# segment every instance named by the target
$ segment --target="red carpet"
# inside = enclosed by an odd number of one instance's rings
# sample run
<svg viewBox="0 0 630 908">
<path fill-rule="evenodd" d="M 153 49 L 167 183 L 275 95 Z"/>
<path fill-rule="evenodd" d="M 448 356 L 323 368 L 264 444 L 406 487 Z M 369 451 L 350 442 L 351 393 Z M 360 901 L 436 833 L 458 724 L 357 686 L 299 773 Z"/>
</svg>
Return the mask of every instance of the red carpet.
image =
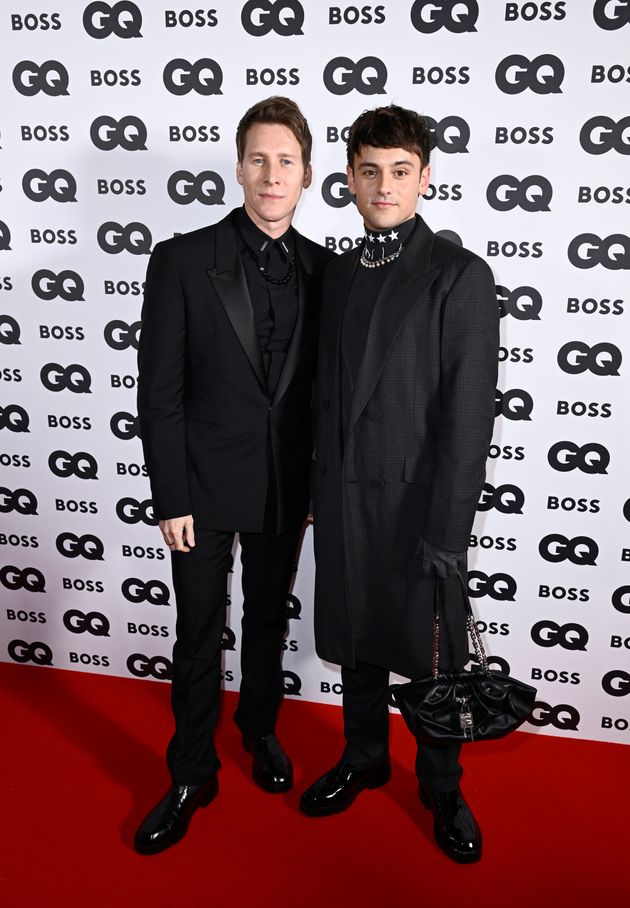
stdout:
<svg viewBox="0 0 630 908">
<path fill-rule="evenodd" d="M 630 750 L 622 745 L 576 741 L 519 733 L 504 741 L 470 746 L 466 751 L 463 788 L 483 828 L 485 855 L 479 865 L 456 866 L 437 850 L 432 840 L 430 816 L 418 802 L 413 771 L 413 742 L 397 716 L 392 722 L 393 779 L 384 789 L 363 793 L 348 812 L 331 818 L 307 819 L 298 812 L 299 792 L 339 757 L 341 749 L 341 710 L 289 700 L 283 706 L 279 735 L 295 763 L 296 787 L 287 795 L 269 796 L 255 787 L 249 777 L 249 762 L 230 717 L 236 696 L 228 693 L 217 742 L 222 759 L 219 799 L 195 815 L 188 836 L 170 851 L 154 857 L 139 857 L 130 848 L 135 825 L 169 785 L 162 754 L 170 729 L 168 685 L 0 663 L 2 719 L 4 727 L 0 861 L 0 904 L 6 908 L 39 906 L 160 908 L 198 904 L 204 908 L 386 908 L 472 906 L 624 906 L 628 904 L 630 847 L 628 830 Z"/>
</svg>

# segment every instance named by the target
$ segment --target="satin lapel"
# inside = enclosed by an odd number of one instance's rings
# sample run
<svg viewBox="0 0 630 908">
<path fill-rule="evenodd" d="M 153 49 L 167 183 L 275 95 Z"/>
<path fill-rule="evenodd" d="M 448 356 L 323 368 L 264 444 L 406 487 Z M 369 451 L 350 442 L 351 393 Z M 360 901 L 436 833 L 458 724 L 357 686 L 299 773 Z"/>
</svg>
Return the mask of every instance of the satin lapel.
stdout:
<svg viewBox="0 0 630 908">
<path fill-rule="evenodd" d="M 405 252 L 398 263 L 399 267 L 392 270 L 376 301 L 369 327 L 364 353 L 357 377 L 347 429 L 348 438 L 369 400 L 379 379 L 392 346 L 406 318 L 441 272 L 439 268 L 430 268 L 434 234 L 420 217 Z"/>
<path fill-rule="evenodd" d="M 302 237 L 296 231 L 295 238 L 296 261 L 298 293 L 296 322 L 285 360 L 273 397 L 274 404 L 281 399 L 288 388 L 300 361 L 303 340 L 309 307 L 317 305 L 313 297 L 312 261 Z"/>
<path fill-rule="evenodd" d="M 246 281 L 243 267 L 237 249 L 231 221 L 221 229 L 221 224 L 216 234 L 216 244 L 215 267 L 205 270 L 246 355 L 263 392 L 268 395 L 266 379 L 261 352 L 256 330 L 253 308 Z"/>
<path fill-rule="evenodd" d="M 322 317 L 322 324 L 325 318 L 326 330 L 333 343 L 329 353 L 327 382 L 329 395 L 334 399 L 340 392 L 341 342 L 344 309 L 354 274 L 359 262 L 360 254 L 360 249 L 356 249 L 342 257 L 337 270 L 338 280 L 335 289 L 335 294 L 332 298 L 323 301 L 324 311 Z"/>
</svg>

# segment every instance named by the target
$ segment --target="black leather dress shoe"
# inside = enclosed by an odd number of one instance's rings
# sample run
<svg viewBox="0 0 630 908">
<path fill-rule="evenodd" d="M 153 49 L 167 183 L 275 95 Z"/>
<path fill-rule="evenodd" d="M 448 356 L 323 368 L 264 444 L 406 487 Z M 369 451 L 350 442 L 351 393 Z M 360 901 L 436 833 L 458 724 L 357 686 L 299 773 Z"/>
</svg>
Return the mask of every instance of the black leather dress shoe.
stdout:
<svg viewBox="0 0 630 908">
<path fill-rule="evenodd" d="M 350 807 L 359 793 L 365 789 L 375 789 L 387 783 L 391 777 L 390 759 L 386 758 L 372 767 L 360 769 L 343 759 L 332 769 L 310 786 L 301 797 L 300 810 L 308 816 L 326 816 L 340 812 Z"/>
<path fill-rule="evenodd" d="M 279 793 L 288 791 L 292 787 L 293 777 L 293 769 L 291 761 L 281 746 L 275 734 L 271 734 L 263 736 L 249 736 L 243 735 L 243 744 L 246 750 L 253 755 L 252 775 L 255 782 L 268 793 Z"/>
<path fill-rule="evenodd" d="M 482 847 L 481 831 L 470 809 L 458 788 L 442 791 L 434 791 L 420 785 L 419 793 L 421 801 L 434 815 L 434 833 L 437 844 L 450 858 L 459 863 L 472 863 L 481 859 Z"/>
<path fill-rule="evenodd" d="M 153 854 L 163 851 L 176 843 L 185 835 L 192 816 L 197 808 L 207 806 L 218 794 L 218 780 L 216 776 L 202 785 L 173 785 L 162 800 L 156 805 L 139 826 L 134 839 L 135 850 L 142 854 Z"/>
</svg>

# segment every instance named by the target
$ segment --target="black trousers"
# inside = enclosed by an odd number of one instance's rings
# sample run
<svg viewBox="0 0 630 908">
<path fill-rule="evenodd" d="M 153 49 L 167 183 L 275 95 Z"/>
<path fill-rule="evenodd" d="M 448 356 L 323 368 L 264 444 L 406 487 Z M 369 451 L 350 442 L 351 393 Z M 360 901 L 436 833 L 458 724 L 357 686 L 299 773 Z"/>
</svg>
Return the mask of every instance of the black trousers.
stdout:
<svg viewBox="0 0 630 908">
<path fill-rule="evenodd" d="M 226 620 L 227 582 L 235 533 L 195 528 L 196 546 L 187 553 L 172 552 L 172 573 L 177 605 L 176 640 L 173 651 L 172 704 L 176 730 L 167 748 L 167 761 L 174 784 L 202 784 L 221 766 L 212 738 L 219 714 L 221 671 L 221 643 Z M 240 533 L 243 596 L 241 659 L 242 682 L 235 719 L 242 732 L 253 737 L 273 733 L 283 688 L 281 661 L 282 643 L 286 629 L 286 604 L 301 526 L 291 531 L 278 535 L 268 530 L 256 534 Z"/>
<path fill-rule="evenodd" d="M 366 768 L 378 762 L 387 754 L 389 734 L 389 671 L 383 668 L 358 662 L 356 669 L 342 668 L 344 733 L 347 741 L 343 757 L 358 768 Z M 458 761 L 461 748 L 459 743 L 435 743 L 429 745 L 418 742 L 416 761 L 416 774 L 423 785 L 436 791 L 451 789 L 457 786 L 462 771 Z"/>
</svg>

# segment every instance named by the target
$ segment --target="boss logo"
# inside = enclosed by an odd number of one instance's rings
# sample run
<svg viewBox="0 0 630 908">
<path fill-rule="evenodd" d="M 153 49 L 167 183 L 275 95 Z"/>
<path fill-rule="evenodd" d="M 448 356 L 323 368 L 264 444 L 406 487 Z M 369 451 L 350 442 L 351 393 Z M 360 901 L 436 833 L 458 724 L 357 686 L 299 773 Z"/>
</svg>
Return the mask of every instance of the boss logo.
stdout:
<svg viewBox="0 0 630 908">
<path fill-rule="evenodd" d="M 48 363 L 43 366 L 40 372 L 41 384 L 50 391 L 57 392 L 64 390 L 68 390 L 74 393 L 91 393 L 91 375 L 84 366 L 77 364 L 72 364 L 65 367 L 57 363 Z"/>
<path fill-rule="evenodd" d="M 334 208 L 342 208 L 354 201 L 354 197 L 350 192 L 347 185 L 347 174 L 338 172 L 333 173 L 326 177 L 322 184 L 321 193 L 323 198 L 327 205 Z"/>
<path fill-rule="evenodd" d="M 167 64 L 163 73 L 163 81 L 166 88 L 170 93 L 180 96 L 187 94 L 193 91 L 205 96 L 216 94 L 222 94 L 221 90 L 223 75 L 221 68 L 217 62 L 209 58 L 203 58 L 193 63 L 181 58 L 176 58 Z"/>
<path fill-rule="evenodd" d="M 284 695 L 293 696 L 301 696 L 301 692 L 302 682 L 300 676 L 291 671 L 285 670 L 282 672 L 283 682 L 283 691 Z"/>
<path fill-rule="evenodd" d="M 616 589 L 612 595 L 612 604 L 615 609 L 623 614 L 630 614 L 630 586 L 622 586 Z"/>
<path fill-rule="evenodd" d="M 54 13 L 50 14 L 46 13 L 39 15 L 32 13 L 23 14 L 11 14 L 11 28 L 15 31 L 20 31 L 24 29 L 28 31 L 34 31 L 40 29 L 43 31 L 49 30 L 56 31 L 61 29 L 61 18 L 59 13 Z"/>
<path fill-rule="evenodd" d="M 549 205 L 553 194 L 552 187 L 548 180 L 539 175 L 532 175 L 520 180 L 513 176 L 504 174 L 493 179 L 488 186 L 486 196 L 489 205 L 497 211 L 508 211 L 518 207 L 528 212 L 550 211 Z"/>
<path fill-rule="evenodd" d="M 97 0 L 86 7 L 83 16 L 84 29 L 91 38 L 103 39 L 113 35 L 125 39 L 142 37 L 140 30 L 142 23 L 142 15 L 138 7 L 133 3 L 126 0 L 112 4 Z"/>
<path fill-rule="evenodd" d="M 97 479 L 98 466 L 94 457 L 89 453 L 83 451 L 72 454 L 62 450 L 56 450 L 50 454 L 48 461 L 48 465 L 52 473 L 61 478 L 67 478 L 71 476 L 82 479 Z"/>
<path fill-rule="evenodd" d="M 601 115 L 591 118 L 583 125 L 579 137 L 582 148 L 588 153 L 594 155 L 600 155 L 612 150 L 624 155 L 630 155 L 630 115 L 616 122 L 610 117 Z"/>
<path fill-rule="evenodd" d="M 120 520 L 129 525 L 141 522 L 149 526 L 158 526 L 158 520 L 155 516 L 153 510 L 153 504 L 150 498 L 141 502 L 133 498 L 126 497 L 119 500 L 116 505 L 116 513 Z"/>
<path fill-rule="evenodd" d="M 529 286 L 520 286 L 511 291 L 501 285 L 497 285 L 496 290 L 500 316 L 502 318 L 509 315 L 518 320 L 540 320 L 540 313 L 543 303 L 542 297 L 539 291 Z"/>
<path fill-rule="evenodd" d="M 591 233 L 585 233 L 577 236 L 572 240 L 568 248 L 568 259 L 576 267 L 582 269 L 588 269 L 600 264 L 608 270 L 615 270 L 630 269 L 630 237 L 623 234 L 613 234 L 603 238 Z"/>
<path fill-rule="evenodd" d="M 542 620 L 533 625 L 531 632 L 531 639 L 539 646 L 548 648 L 558 645 L 567 650 L 573 650 L 586 651 L 586 645 L 589 639 L 588 631 L 581 624 L 571 623 L 560 625 L 551 620 Z"/>
<path fill-rule="evenodd" d="M 63 270 L 57 273 L 47 269 L 40 269 L 33 274 L 31 284 L 33 291 L 38 298 L 48 301 L 58 298 L 68 301 L 83 301 L 85 289 L 83 280 L 77 272 L 70 270 Z"/>
<path fill-rule="evenodd" d="M 40 92 L 52 97 L 68 95 L 69 76 L 65 67 L 59 61 L 49 60 L 40 65 L 28 60 L 18 63 L 14 68 L 12 77 L 15 89 L 21 94 L 28 97 L 34 96 Z"/>
<path fill-rule="evenodd" d="M 124 226 L 116 222 L 106 222 L 99 227 L 97 233 L 97 240 L 101 249 L 109 254 L 118 254 L 125 251 L 135 255 L 151 254 L 152 236 L 147 226 L 139 222 L 132 222 Z"/>
<path fill-rule="evenodd" d="M 91 612 L 85 613 L 76 609 L 72 609 L 65 612 L 63 618 L 63 623 L 67 630 L 73 633 L 78 634 L 87 632 L 94 636 L 105 637 L 109 636 L 110 628 L 110 622 L 104 615 L 98 612 Z"/>
<path fill-rule="evenodd" d="M 7 224 L 0 220 L 0 251 L 11 251 L 11 232 Z"/>
<path fill-rule="evenodd" d="M 217 9 L 207 10 L 209 11 L 199 10 L 192 11 L 184 9 L 180 11 L 170 10 L 165 10 L 165 28 L 173 28 L 179 26 L 184 28 L 195 27 L 214 27 L 218 25 Z"/>
<path fill-rule="evenodd" d="M 437 148 L 446 154 L 467 153 L 470 139 L 470 126 L 465 120 L 457 116 L 447 116 L 440 121 L 428 116 L 423 117 L 431 130 L 431 149 Z"/>
<path fill-rule="evenodd" d="M 18 433 L 23 432 L 29 433 L 29 415 L 21 406 L 15 404 L 1 407 L 0 408 L 0 430 L 5 428 L 12 432 Z"/>
<path fill-rule="evenodd" d="M 596 344 L 591 347 L 582 341 L 572 341 L 562 346 L 559 351 L 557 357 L 558 364 L 563 371 L 569 374 L 581 374 L 588 371 L 597 376 L 619 376 L 619 368 L 622 362 L 622 353 L 615 345 L 604 342 Z"/>
<path fill-rule="evenodd" d="M 0 487 L 0 513 L 9 513 L 14 512 L 24 515 L 37 515 L 38 502 L 34 493 L 27 489 L 19 488 L 12 491 L 4 487 Z"/>
<path fill-rule="evenodd" d="M 21 138 L 23 142 L 36 141 L 41 142 L 45 141 L 56 142 L 56 141 L 65 142 L 70 139 L 69 129 L 67 125 L 58 125 L 44 126 L 39 124 L 32 127 L 24 124 L 20 128 Z"/>
<path fill-rule="evenodd" d="M 577 731 L 579 726 L 580 718 L 580 713 L 575 707 L 565 704 L 559 704 L 555 706 L 551 706 L 543 701 L 536 701 L 532 711 L 528 720 L 529 724 L 539 727 L 551 725 L 560 730 L 570 730 Z"/>
<path fill-rule="evenodd" d="M 135 676 L 141 678 L 153 677 L 158 680 L 171 680 L 172 676 L 172 663 L 168 658 L 161 656 L 150 657 L 140 653 L 134 653 L 129 656 L 126 663 L 129 672 Z"/>
<path fill-rule="evenodd" d="M 498 388 L 495 394 L 495 416 L 503 416 L 508 419 L 515 421 L 530 421 L 533 408 L 533 400 L 529 393 L 521 389 L 512 389 L 502 393 Z"/>
<path fill-rule="evenodd" d="M 630 694 L 630 674 L 623 670 L 613 670 L 606 673 L 602 679 L 602 687 L 608 695 L 618 697 L 625 696 Z"/>
<path fill-rule="evenodd" d="M 334 58 L 327 63 L 323 73 L 323 80 L 326 87 L 329 92 L 336 95 L 344 95 L 354 90 L 364 95 L 384 94 L 388 74 L 387 69 L 383 61 L 376 57 L 370 56 L 359 59 L 356 63 L 349 58 L 343 56 Z"/>
<path fill-rule="evenodd" d="M 262 37 L 273 31 L 280 36 L 287 36 L 302 35 L 305 15 L 303 5 L 297 0 L 249 0 L 243 7 L 241 15 L 241 22 L 244 29 L 247 33 L 255 37 Z"/>
<path fill-rule="evenodd" d="M 139 336 L 141 328 L 141 321 L 139 320 L 131 324 L 125 322 L 120 320 L 113 320 L 106 325 L 104 331 L 104 337 L 107 344 L 110 348 L 120 351 L 132 347 L 137 350 L 139 343 Z"/>
<path fill-rule="evenodd" d="M 138 117 L 131 115 L 125 116 L 118 120 L 110 116 L 104 115 L 96 118 L 91 125 L 90 130 L 91 140 L 95 147 L 101 150 L 108 151 L 118 148 L 128 151 L 146 150 L 147 128 L 144 122 Z"/>
<path fill-rule="evenodd" d="M 7 647 L 9 655 L 15 662 L 22 663 L 32 662 L 37 665 L 52 665 L 53 657 L 52 651 L 48 645 L 42 642 L 38 642 L 28 643 L 22 640 L 12 640 Z"/>
<path fill-rule="evenodd" d="M 562 472 L 569 472 L 577 468 L 587 474 L 606 474 L 610 459 L 610 452 L 603 446 L 596 443 L 590 443 L 580 446 L 573 442 L 567 441 L 556 442 L 548 451 L 548 462 L 553 469 Z"/>
<path fill-rule="evenodd" d="M 301 620 L 301 610 L 302 608 L 300 600 L 293 594 L 289 594 L 287 597 L 286 610 L 286 618 L 288 619 Z"/>
<path fill-rule="evenodd" d="M 547 145 L 552 143 L 554 139 L 553 134 L 553 127 L 549 126 L 543 127 L 538 126 L 528 127 L 518 126 L 511 128 L 503 126 L 497 126 L 495 132 L 495 143 L 500 145 L 510 143 L 518 145 L 525 143 Z"/>
<path fill-rule="evenodd" d="M 56 169 L 48 173 L 38 168 L 25 172 L 22 182 L 23 193 L 32 201 L 41 202 L 51 199 L 59 203 L 76 202 L 77 185 L 74 176 L 64 169 Z"/>
<path fill-rule="evenodd" d="M 196 201 L 206 205 L 224 205 L 225 184 L 221 176 L 213 171 L 207 170 L 195 175 L 185 170 L 180 170 L 173 173 L 168 179 L 167 188 L 168 194 L 173 201 L 179 204 L 186 205 Z"/>
<path fill-rule="evenodd" d="M 415 29 L 424 34 L 432 34 L 443 28 L 453 33 L 459 34 L 467 32 L 477 32 L 475 26 L 479 13 L 479 6 L 477 0 L 415 0 L 411 9 L 411 21 Z"/>
<path fill-rule="evenodd" d="M 524 504 L 524 493 L 519 487 L 507 484 L 495 487 L 488 483 L 484 483 L 480 499 L 477 508 L 478 511 L 488 511 L 494 508 L 501 513 L 506 514 L 522 514 L 522 508 Z"/>
<path fill-rule="evenodd" d="M 498 87 L 502 92 L 512 95 L 518 94 L 528 89 L 537 94 L 544 95 L 554 93 L 561 93 L 561 87 L 565 72 L 563 62 L 557 57 L 550 54 L 542 54 L 530 60 L 521 54 L 514 54 L 508 56 L 501 61 L 496 69 L 495 80 Z"/>
<path fill-rule="evenodd" d="M 234 651 L 236 647 L 236 637 L 233 630 L 227 625 L 224 628 L 220 648 L 224 651 Z"/>
<path fill-rule="evenodd" d="M 45 577 L 37 568 L 31 567 L 19 568 L 12 565 L 5 565 L 0 570 L 0 582 L 8 589 L 14 591 L 21 590 L 25 590 L 29 592 L 45 592 Z"/>
<path fill-rule="evenodd" d="M 593 17 L 595 22 L 600 28 L 610 31 L 620 29 L 626 24 L 630 23 L 630 4 L 629 0 L 615 0 L 615 2 L 610 2 L 610 0 L 595 0 L 593 11 Z"/>
<path fill-rule="evenodd" d="M 79 536 L 70 532 L 66 532 L 59 535 L 56 540 L 56 547 L 58 552 L 63 556 L 69 558 L 83 557 L 87 560 L 93 561 L 98 560 L 104 560 L 104 547 L 102 541 L 97 537 L 91 534 L 86 534 Z"/>
<path fill-rule="evenodd" d="M 11 315 L 0 315 L 0 343 L 7 345 L 20 345 L 20 338 L 21 330 L 17 321 Z"/>
<path fill-rule="evenodd" d="M 113 415 L 110 421 L 110 428 L 113 434 L 118 438 L 122 440 L 130 440 L 133 438 L 140 437 L 139 424 L 138 417 L 126 412 L 122 411 Z"/>
<path fill-rule="evenodd" d="M 470 596 L 474 598 L 479 598 L 487 595 L 496 601 L 506 601 L 513 602 L 517 591 L 517 583 L 513 577 L 505 573 L 497 573 L 490 575 L 478 570 L 470 570 L 468 573 L 468 591 Z"/>
<path fill-rule="evenodd" d="M 566 4 L 565 0 L 553 3 L 548 0 L 544 0 L 540 4 L 533 2 L 524 2 L 519 9 L 519 4 L 515 2 L 507 3 L 505 9 L 505 21 L 515 21 L 520 18 L 524 21 L 532 21 L 538 17 L 541 21 L 559 20 L 564 20 L 566 16 L 566 12 L 565 8 Z"/>
<path fill-rule="evenodd" d="M 169 597 L 170 593 L 168 586 L 162 581 L 156 580 L 143 581 L 137 578 L 133 577 L 125 579 L 121 585 L 121 590 L 125 599 L 135 604 L 146 602 L 152 605 L 170 605 Z"/>
<path fill-rule="evenodd" d="M 561 534 L 549 534 L 541 539 L 539 546 L 539 553 L 544 560 L 553 563 L 557 563 L 567 560 L 577 566 L 589 565 L 594 566 L 600 549 L 597 544 L 592 538 L 585 536 L 577 536 L 571 539 Z"/>
</svg>

